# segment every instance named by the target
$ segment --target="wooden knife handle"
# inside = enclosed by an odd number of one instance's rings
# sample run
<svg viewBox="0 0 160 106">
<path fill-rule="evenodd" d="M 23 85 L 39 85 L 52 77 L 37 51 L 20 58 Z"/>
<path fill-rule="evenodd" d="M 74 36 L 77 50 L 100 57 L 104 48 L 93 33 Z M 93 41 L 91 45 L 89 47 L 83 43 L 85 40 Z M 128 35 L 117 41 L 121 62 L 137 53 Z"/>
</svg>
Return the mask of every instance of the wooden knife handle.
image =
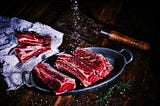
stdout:
<svg viewBox="0 0 160 106">
<path fill-rule="evenodd" d="M 150 48 L 150 44 L 146 42 L 135 39 L 131 37 L 125 35 L 116 31 L 111 31 L 110 36 L 109 34 L 109 39 L 113 40 L 114 41 L 129 45 L 143 50 L 149 50 Z"/>
</svg>

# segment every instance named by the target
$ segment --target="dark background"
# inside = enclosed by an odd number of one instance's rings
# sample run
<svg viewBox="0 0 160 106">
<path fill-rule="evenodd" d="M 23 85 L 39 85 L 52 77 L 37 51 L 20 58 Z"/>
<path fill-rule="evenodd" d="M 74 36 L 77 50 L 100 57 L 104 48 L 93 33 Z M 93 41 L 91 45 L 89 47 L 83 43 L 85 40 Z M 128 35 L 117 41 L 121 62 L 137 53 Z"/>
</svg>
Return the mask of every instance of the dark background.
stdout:
<svg viewBox="0 0 160 106">
<path fill-rule="evenodd" d="M 112 27 L 125 34 L 134 38 L 148 42 L 151 44 L 151 50 L 147 51 L 145 51 L 151 55 L 151 59 L 150 64 L 153 72 L 152 78 L 150 82 L 152 87 L 150 89 L 156 90 L 154 91 L 158 98 L 159 93 L 159 84 L 160 86 L 159 77 L 159 70 L 158 66 L 160 65 L 159 58 L 159 54 L 160 54 L 159 50 L 160 38 L 157 32 L 158 32 L 158 13 L 159 15 L 158 8 L 158 4 L 154 0 L 150 1 L 146 1 L 132 0 L 118 0 L 120 1 L 112 0 L 94 0 L 96 1 L 90 0 L 79 0 L 79 8 L 84 14 L 100 23 L 105 25 L 109 27 Z M 69 8 L 71 4 L 69 0 L 15 0 L 4 0 L 6 1 L 1 1 L 0 6 L 0 15 L 4 16 L 15 17 L 21 18 L 32 22 L 36 22 L 38 21 L 43 23 L 54 27 L 53 23 L 58 20 L 61 15 Z M 47 5 L 50 4 L 47 8 L 50 8 L 50 11 L 45 11 L 43 14 L 39 15 L 41 13 L 34 14 L 36 10 L 43 11 L 43 8 L 39 8 L 39 4 L 43 7 L 42 5 Z M 97 18 L 101 15 L 106 16 L 106 20 L 102 20 L 102 18 Z M 105 8 L 106 12 L 102 14 L 102 12 L 99 12 L 104 8 Z M 156 102 L 158 105 L 158 99 L 155 99 L 155 100 L 151 102 Z M 31 11 L 30 8 L 35 8 L 35 11 Z M 43 21 L 43 20 L 48 18 L 48 21 Z M 107 17 L 111 17 L 111 19 L 107 19 Z M 29 6 L 28 10 L 25 8 Z M 23 11 L 24 8 L 26 11 Z"/>
<path fill-rule="evenodd" d="M 113 0 L 111 3 L 111 0 L 100 0 L 96 1 L 90 0 L 79 0 L 79 6 L 80 10 L 84 12 L 86 15 L 95 20 L 107 25 L 112 25 L 110 26 L 115 27 L 120 31 L 121 31 L 126 34 L 134 37 L 141 40 L 144 40 L 151 43 L 158 43 L 158 39 L 157 38 L 159 37 L 156 33 L 158 29 L 156 26 L 159 24 L 157 24 L 158 14 L 158 8 L 157 3 L 153 0 L 154 1 L 149 1 L 141 2 L 137 0 L 117 0 L 119 1 Z M 9 16 L 11 17 L 18 16 L 19 18 L 26 19 L 29 21 L 41 21 L 43 22 L 43 19 L 46 19 L 49 14 L 52 14 L 52 18 L 53 22 L 57 20 L 70 6 L 71 5 L 70 0 L 6 0 L 2 2 L 4 3 L 0 3 L 0 15 Z M 45 1 L 50 3 L 50 5 L 46 8 L 50 8 L 54 11 L 48 11 L 44 12 L 47 14 L 43 14 L 36 18 L 36 14 L 33 18 L 32 16 L 32 12 L 34 13 L 37 9 L 43 11 L 43 9 L 38 7 L 41 5 L 47 5 L 47 3 L 45 4 Z M 101 14 L 100 15 L 100 10 L 106 7 L 108 13 L 103 14 L 106 15 L 110 15 L 111 19 L 105 20 L 97 19 Z M 24 8 L 25 10 L 27 6 L 30 6 L 31 8 L 35 8 L 35 11 L 33 11 L 29 8 L 28 7 L 28 11 L 23 11 Z M 50 25 L 53 23 L 45 23 Z M 38 12 L 37 15 L 38 16 Z"/>
</svg>

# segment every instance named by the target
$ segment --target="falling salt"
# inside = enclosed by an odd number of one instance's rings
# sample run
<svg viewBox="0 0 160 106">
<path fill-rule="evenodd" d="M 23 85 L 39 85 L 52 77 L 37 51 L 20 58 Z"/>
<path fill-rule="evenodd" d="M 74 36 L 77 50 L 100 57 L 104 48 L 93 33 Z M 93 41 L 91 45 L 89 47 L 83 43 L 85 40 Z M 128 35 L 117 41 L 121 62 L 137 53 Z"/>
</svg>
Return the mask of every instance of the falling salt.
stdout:
<svg viewBox="0 0 160 106">
<path fill-rule="evenodd" d="M 37 104 L 37 102 L 33 103 L 36 104 Z"/>
<path fill-rule="evenodd" d="M 96 98 L 99 98 L 99 96 L 96 96 Z"/>
<path fill-rule="evenodd" d="M 123 93 L 121 90 L 120 94 L 122 95 Z"/>
<path fill-rule="evenodd" d="M 78 7 L 78 1 L 76 0 L 71 0 L 72 5 L 71 9 L 72 9 L 73 23 L 74 36 L 78 36 L 76 37 L 80 36 L 78 33 L 79 28 L 80 30 L 79 20 L 80 22 L 80 17 Z"/>
<path fill-rule="evenodd" d="M 76 102 L 79 102 L 78 98 L 77 100 L 76 98 Z"/>
<path fill-rule="evenodd" d="M 41 103 L 43 100 L 44 99 L 40 99 Z"/>
<path fill-rule="evenodd" d="M 86 98 L 88 99 L 89 97 L 87 94 Z"/>
<path fill-rule="evenodd" d="M 108 102 L 107 104 L 104 105 L 107 106 L 108 106 Z"/>
</svg>

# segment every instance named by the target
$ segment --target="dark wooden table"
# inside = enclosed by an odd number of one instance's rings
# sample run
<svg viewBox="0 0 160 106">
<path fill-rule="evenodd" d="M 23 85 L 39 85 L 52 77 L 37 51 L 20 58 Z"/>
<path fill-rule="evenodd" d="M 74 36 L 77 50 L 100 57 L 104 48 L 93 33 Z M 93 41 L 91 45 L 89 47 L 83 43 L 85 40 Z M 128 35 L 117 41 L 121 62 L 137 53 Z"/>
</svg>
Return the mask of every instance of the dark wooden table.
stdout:
<svg viewBox="0 0 160 106">
<path fill-rule="evenodd" d="M 158 65 L 158 56 L 157 58 L 158 51 L 155 52 L 153 44 L 157 44 L 157 36 L 155 33 L 155 8 L 149 5 L 144 4 L 140 4 L 135 1 L 131 2 L 127 0 L 119 0 L 118 2 L 115 0 L 101 0 L 97 1 L 87 0 L 85 1 L 80 1 L 79 6 L 82 16 L 84 15 L 94 20 L 95 25 L 99 25 L 108 30 L 115 30 L 125 34 L 136 39 L 140 40 L 145 41 L 151 44 L 151 50 L 143 50 L 127 45 L 110 40 L 109 40 L 107 36 L 102 36 L 98 34 L 85 36 L 84 39 L 76 39 L 69 34 L 65 34 L 63 43 L 60 49 L 66 49 L 78 46 L 86 47 L 87 46 L 98 46 L 110 48 L 116 50 L 121 50 L 122 48 L 126 48 L 130 49 L 134 57 L 132 62 L 128 64 L 119 77 L 107 85 L 99 89 L 84 93 L 71 95 L 65 95 L 57 96 L 39 91 L 35 89 L 31 89 L 25 86 L 22 87 L 15 91 L 6 91 L 7 87 L 6 83 L 4 81 L 2 76 L 0 76 L 0 104 L 6 106 L 39 106 L 43 105 L 48 106 L 109 106 L 139 106 L 148 105 L 153 106 L 158 105 L 157 96 L 155 95 L 159 94 L 156 91 L 159 87 L 158 77 L 157 72 L 152 67 Z M 67 33 L 72 33 L 72 30 L 66 29 L 67 25 L 71 25 L 70 20 L 72 19 L 70 15 L 72 11 L 70 11 L 70 6 L 71 4 L 69 0 L 24 0 L 26 1 L 15 0 L 11 1 L 10 0 L 0 3 L 0 15 L 3 16 L 15 17 L 23 19 L 32 22 L 40 22 L 58 30 L 63 31 Z M 66 25 L 63 25 L 58 24 L 62 22 Z M 82 37 L 84 34 L 80 31 Z"/>
</svg>

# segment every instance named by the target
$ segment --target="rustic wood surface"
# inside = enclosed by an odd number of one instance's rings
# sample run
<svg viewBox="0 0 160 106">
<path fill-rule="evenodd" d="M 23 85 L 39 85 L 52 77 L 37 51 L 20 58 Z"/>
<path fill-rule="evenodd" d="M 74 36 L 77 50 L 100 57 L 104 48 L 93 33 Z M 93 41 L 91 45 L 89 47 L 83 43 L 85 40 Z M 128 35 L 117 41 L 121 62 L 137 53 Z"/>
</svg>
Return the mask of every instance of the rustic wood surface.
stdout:
<svg viewBox="0 0 160 106">
<path fill-rule="evenodd" d="M 151 50 L 142 50 L 123 44 L 119 43 L 109 40 L 107 36 L 102 36 L 98 34 L 92 35 L 87 35 L 92 37 L 85 39 L 76 40 L 68 34 L 65 34 L 63 43 L 60 49 L 69 49 L 73 47 L 80 46 L 84 47 L 87 46 L 99 46 L 106 47 L 117 50 L 121 50 L 123 48 L 127 48 L 131 50 L 134 57 L 132 63 L 128 64 L 119 77 L 107 85 L 103 87 L 89 92 L 78 94 L 57 96 L 39 91 L 35 89 L 29 88 L 24 86 L 19 89 L 15 91 L 6 91 L 7 86 L 3 79 L 0 75 L 0 105 L 3 106 L 53 106 L 118 106 L 140 106 L 147 105 L 153 106 L 158 105 L 157 96 L 156 90 L 158 89 L 159 85 L 158 79 L 156 73 L 158 73 L 154 71 L 152 66 L 159 65 L 153 61 L 159 61 L 155 52 L 153 49 L 152 42 L 156 42 L 155 28 L 154 23 L 155 23 L 154 16 L 154 9 L 150 6 L 143 4 L 143 6 L 135 2 L 130 2 L 127 0 L 119 0 L 117 3 L 116 0 L 99 0 L 97 1 L 88 0 L 84 1 L 79 1 L 79 8 L 82 14 L 94 20 L 98 25 L 102 25 L 103 28 L 109 30 L 113 30 L 113 29 L 131 37 L 147 42 L 151 44 Z M 70 10 L 70 0 L 27 0 L 23 1 L 17 0 L 8 0 L 0 4 L 0 15 L 2 16 L 17 17 L 28 21 L 35 22 L 40 22 L 62 31 L 70 33 L 72 32 L 62 26 L 59 26 L 59 23 L 64 22 L 65 24 L 69 24 L 71 17 L 69 16 Z M 115 89 L 112 91 L 111 95 L 105 98 L 108 88 L 112 88 L 119 82 L 127 83 L 129 80 L 129 88 Z M 90 42 L 90 39 L 92 39 L 95 42 Z"/>
</svg>

